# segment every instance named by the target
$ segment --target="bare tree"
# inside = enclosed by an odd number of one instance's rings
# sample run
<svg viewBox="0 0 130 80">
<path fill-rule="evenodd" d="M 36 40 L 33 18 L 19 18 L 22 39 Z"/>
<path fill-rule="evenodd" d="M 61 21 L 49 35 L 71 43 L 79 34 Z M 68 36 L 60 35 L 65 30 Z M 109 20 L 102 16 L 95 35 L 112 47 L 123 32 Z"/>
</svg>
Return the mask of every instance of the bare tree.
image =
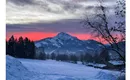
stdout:
<svg viewBox="0 0 130 80">
<path fill-rule="evenodd" d="M 122 20 L 120 20 L 115 22 L 116 26 L 115 28 L 114 26 L 114 30 L 118 32 L 120 32 L 121 36 L 122 36 L 121 40 L 125 40 L 125 15 L 126 11 L 125 6 L 126 8 L 125 4 L 125 0 L 118 0 L 117 3 L 117 5 L 115 9 L 116 10 L 115 13 L 116 17 L 120 19 Z"/>
<path fill-rule="evenodd" d="M 91 30 L 91 31 L 96 37 L 101 38 L 110 44 L 112 48 L 110 49 L 116 52 L 121 58 L 124 62 L 125 60 L 125 58 L 122 54 L 122 53 L 125 54 L 125 51 L 118 46 L 120 45 L 116 44 L 121 41 L 125 41 L 125 27 L 123 25 L 121 26 L 118 24 L 125 24 L 125 20 L 124 22 L 119 21 L 121 22 L 116 22 L 114 23 L 118 25 L 114 26 L 110 26 L 109 24 L 109 20 L 108 22 L 109 19 L 107 15 L 107 11 L 106 7 L 103 6 L 103 1 L 99 1 L 99 5 L 98 5 L 99 7 L 94 9 L 95 13 L 88 16 L 87 16 L 85 20 L 83 20 L 83 23 L 86 28 Z M 117 17 L 119 13 L 120 15 L 119 11 L 120 13 L 120 10 L 117 10 L 116 12 L 117 14 L 116 13 Z M 118 9 L 118 8 L 119 7 L 115 8 Z M 118 4 L 117 6 L 119 6 Z M 113 45 L 114 43 L 114 47 Z M 105 49 L 105 46 L 104 47 Z"/>
</svg>

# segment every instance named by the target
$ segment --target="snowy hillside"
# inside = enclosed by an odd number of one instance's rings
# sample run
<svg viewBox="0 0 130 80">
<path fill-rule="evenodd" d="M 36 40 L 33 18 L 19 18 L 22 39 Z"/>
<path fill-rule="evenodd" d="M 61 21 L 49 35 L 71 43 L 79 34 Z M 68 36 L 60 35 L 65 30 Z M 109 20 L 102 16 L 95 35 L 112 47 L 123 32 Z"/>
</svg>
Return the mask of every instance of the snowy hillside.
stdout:
<svg viewBox="0 0 130 80">
<path fill-rule="evenodd" d="M 6 56 L 6 80 L 32 80 L 28 77 L 32 77 L 31 76 L 30 72 L 26 69 L 27 68 L 23 66 L 21 62 L 14 58 L 10 56 Z M 27 75 L 28 75 L 28 76 L 27 77 Z"/>
<path fill-rule="evenodd" d="M 66 33 L 62 32 L 58 34 L 57 35 L 57 36 L 50 38 L 48 38 L 35 42 L 36 47 L 44 47 L 45 53 L 52 54 L 50 53 L 65 54 L 74 54 L 78 53 L 77 54 L 84 53 L 88 52 L 86 53 L 91 53 L 91 55 L 95 54 L 96 51 L 97 54 L 101 52 L 102 48 L 103 47 L 99 44 L 98 43 L 97 41 L 92 40 L 88 40 L 84 41 L 80 40 L 77 38 Z"/>
<path fill-rule="evenodd" d="M 106 70 L 98 69 L 92 67 L 88 67 L 80 64 L 75 64 L 64 62 L 59 62 L 52 60 L 45 60 L 47 61 L 39 60 L 23 59 L 18 59 L 8 56 L 6 58 L 7 63 L 6 61 L 6 74 L 7 72 L 6 76 L 7 80 L 118 80 L 116 79 L 120 76 L 121 76 L 125 75 L 120 73 L 121 72 L 115 71 L 110 71 Z"/>
</svg>

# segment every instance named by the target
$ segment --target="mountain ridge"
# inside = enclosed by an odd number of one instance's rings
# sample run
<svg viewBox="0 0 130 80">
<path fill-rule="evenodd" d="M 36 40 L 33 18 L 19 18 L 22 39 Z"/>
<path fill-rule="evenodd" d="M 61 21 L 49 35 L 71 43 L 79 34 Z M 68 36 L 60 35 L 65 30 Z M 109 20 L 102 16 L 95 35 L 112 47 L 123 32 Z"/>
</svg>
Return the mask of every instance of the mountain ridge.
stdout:
<svg viewBox="0 0 130 80">
<path fill-rule="evenodd" d="M 35 43 L 36 47 L 44 47 L 45 53 L 50 54 L 53 52 L 54 53 L 63 54 L 67 53 L 65 54 L 75 54 L 84 53 L 88 53 L 92 55 L 96 53 L 98 54 L 100 53 L 102 48 L 101 44 L 98 44 L 100 43 L 94 40 L 89 40 L 91 39 L 87 40 L 81 40 L 74 36 L 72 36 L 64 32 L 61 32 L 56 35 L 56 36 L 43 39 L 39 41 L 36 41 Z"/>
</svg>

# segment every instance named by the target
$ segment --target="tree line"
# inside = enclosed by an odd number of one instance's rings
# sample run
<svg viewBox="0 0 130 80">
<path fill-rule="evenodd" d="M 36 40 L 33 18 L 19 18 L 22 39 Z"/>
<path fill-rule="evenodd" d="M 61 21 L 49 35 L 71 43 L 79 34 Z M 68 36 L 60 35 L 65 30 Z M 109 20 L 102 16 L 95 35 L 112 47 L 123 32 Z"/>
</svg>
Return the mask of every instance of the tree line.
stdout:
<svg viewBox="0 0 130 80">
<path fill-rule="evenodd" d="M 6 55 L 8 55 L 19 58 L 29 58 L 33 59 L 35 55 L 35 46 L 34 42 L 30 40 L 26 37 L 25 38 L 21 37 L 17 38 L 19 39 L 15 38 L 14 38 L 13 34 L 9 39 L 10 40 L 6 40 Z"/>
<path fill-rule="evenodd" d="M 47 60 L 45 59 L 50 59 L 60 61 L 64 61 L 68 62 L 77 63 L 79 61 L 83 63 L 81 64 L 89 63 L 87 62 L 98 63 L 103 63 L 104 65 L 105 62 L 110 60 L 109 57 L 107 50 L 103 50 L 100 54 L 95 54 L 93 57 L 91 54 L 87 53 L 78 55 L 74 54 L 67 54 L 63 53 L 65 54 L 61 54 L 55 53 L 47 54 L 43 51 L 43 47 L 41 47 L 37 50 L 39 51 L 39 49 L 42 49 L 42 51 L 38 53 L 40 55 L 36 57 L 36 59 Z"/>
</svg>

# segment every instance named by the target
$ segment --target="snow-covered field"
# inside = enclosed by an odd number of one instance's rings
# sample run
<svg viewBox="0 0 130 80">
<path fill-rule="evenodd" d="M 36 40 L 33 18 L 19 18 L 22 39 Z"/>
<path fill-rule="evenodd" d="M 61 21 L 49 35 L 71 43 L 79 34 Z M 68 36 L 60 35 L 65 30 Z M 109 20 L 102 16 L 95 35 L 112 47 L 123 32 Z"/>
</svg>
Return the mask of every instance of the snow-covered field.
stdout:
<svg viewBox="0 0 130 80">
<path fill-rule="evenodd" d="M 124 75 L 117 71 L 113 71 L 98 69 L 92 67 L 88 67 L 84 65 L 79 64 L 75 64 L 71 63 L 63 62 L 52 60 L 44 60 L 46 61 L 40 60 L 23 59 L 18 59 L 8 56 L 6 56 L 6 80 L 121 80 L 117 77 Z"/>
</svg>

